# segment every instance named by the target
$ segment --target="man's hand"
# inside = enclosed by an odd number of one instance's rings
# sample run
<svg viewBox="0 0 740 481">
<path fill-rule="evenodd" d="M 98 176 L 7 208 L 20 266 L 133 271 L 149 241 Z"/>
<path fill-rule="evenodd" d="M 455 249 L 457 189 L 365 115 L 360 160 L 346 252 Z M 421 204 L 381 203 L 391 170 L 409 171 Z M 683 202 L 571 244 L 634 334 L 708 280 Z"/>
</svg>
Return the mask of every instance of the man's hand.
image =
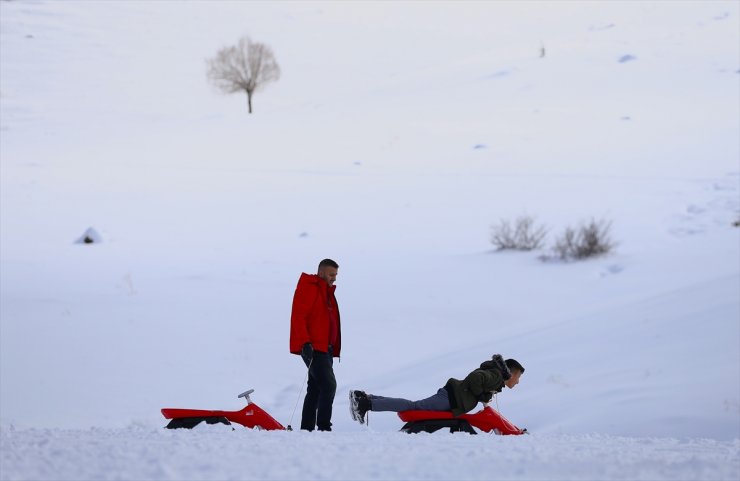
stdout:
<svg viewBox="0 0 740 481">
<path fill-rule="evenodd" d="M 312 343 L 305 343 L 302 348 L 301 352 L 301 356 L 304 361 L 304 363 L 308 366 L 312 360 L 314 350 L 311 344 Z"/>
<path fill-rule="evenodd" d="M 482 394 L 478 397 L 478 401 L 483 402 L 481 403 L 487 404 L 491 401 L 493 394 L 492 392 L 488 391 L 487 392 L 480 393 Z"/>
</svg>

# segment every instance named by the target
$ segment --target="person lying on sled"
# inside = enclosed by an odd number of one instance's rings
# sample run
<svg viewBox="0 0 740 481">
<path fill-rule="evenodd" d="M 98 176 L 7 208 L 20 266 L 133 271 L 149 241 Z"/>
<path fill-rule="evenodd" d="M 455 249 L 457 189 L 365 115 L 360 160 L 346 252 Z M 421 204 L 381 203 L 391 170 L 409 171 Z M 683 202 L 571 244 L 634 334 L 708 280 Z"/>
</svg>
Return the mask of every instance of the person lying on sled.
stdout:
<svg viewBox="0 0 740 481">
<path fill-rule="evenodd" d="M 484 361 L 479 368 L 474 370 L 463 380 L 452 378 L 432 396 L 421 400 L 415 401 L 399 398 L 393 398 L 374 395 L 357 390 L 350 390 L 350 409 L 353 420 L 365 424 L 367 411 L 383 412 L 382 411 L 398 412 L 410 410 L 451 411 L 454 416 L 462 415 L 474 409 L 479 402 L 487 403 L 491 401 L 493 394 L 501 392 L 504 386 L 513 389 L 519 382 L 521 376 L 525 370 L 521 364 L 513 359 L 504 360 L 500 354 L 494 354 L 491 360 Z"/>
</svg>

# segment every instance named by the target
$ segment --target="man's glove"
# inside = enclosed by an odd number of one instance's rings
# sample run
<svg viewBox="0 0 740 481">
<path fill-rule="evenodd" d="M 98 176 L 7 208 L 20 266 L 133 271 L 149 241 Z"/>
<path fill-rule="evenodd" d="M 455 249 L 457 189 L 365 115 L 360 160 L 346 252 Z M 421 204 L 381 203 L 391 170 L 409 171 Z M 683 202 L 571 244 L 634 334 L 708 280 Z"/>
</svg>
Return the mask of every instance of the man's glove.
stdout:
<svg viewBox="0 0 740 481">
<path fill-rule="evenodd" d="M 301 352 L 301 356 L 304 361 L 305 365 L 309 365 L 312 360 L 314 350 L 311 344 L 312 343 L 305 343 L 302 348 Z"/>
</svg>

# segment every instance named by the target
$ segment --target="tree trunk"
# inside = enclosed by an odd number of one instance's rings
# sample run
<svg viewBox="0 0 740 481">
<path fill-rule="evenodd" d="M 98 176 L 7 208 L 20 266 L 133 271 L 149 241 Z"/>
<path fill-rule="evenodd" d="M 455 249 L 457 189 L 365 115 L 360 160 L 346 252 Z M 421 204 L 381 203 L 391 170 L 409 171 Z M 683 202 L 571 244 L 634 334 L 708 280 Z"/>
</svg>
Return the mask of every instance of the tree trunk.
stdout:
<svg viewBox="0 0 740 481">
<path fill-rule="evenodd" d="M 250 115 L 252 112 L 252 93 L 251 91 L 247 91 L 248 103 L 248 111 Z"/>
</svg>

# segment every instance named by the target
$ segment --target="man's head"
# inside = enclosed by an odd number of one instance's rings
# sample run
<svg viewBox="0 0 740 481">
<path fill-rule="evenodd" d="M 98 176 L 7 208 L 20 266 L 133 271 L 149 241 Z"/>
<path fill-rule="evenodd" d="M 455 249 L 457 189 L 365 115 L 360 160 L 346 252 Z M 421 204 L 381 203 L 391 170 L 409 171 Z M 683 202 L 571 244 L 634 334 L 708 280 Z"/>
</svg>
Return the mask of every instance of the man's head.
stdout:
<svg viewBox="0 0 740 481">
<path fill-rule="evenodd" d="M 505 385 L 512 390 L 518 383 L 521 376 L 525 370 L 523 366 L 517 361 L 513 359 L 507 359 L 505 362 L 511 374 L 511 377 L 505 381 Z"/>
<path fill-rule="evenodd" d="M 329 286 L 333 286 L 334 282 L 336 281 L 338 270 L 338 264 L 334 261 L 330 259 L 324 259 L 319 263 L 317 276 L 327 282 Z"/>
</svg>

